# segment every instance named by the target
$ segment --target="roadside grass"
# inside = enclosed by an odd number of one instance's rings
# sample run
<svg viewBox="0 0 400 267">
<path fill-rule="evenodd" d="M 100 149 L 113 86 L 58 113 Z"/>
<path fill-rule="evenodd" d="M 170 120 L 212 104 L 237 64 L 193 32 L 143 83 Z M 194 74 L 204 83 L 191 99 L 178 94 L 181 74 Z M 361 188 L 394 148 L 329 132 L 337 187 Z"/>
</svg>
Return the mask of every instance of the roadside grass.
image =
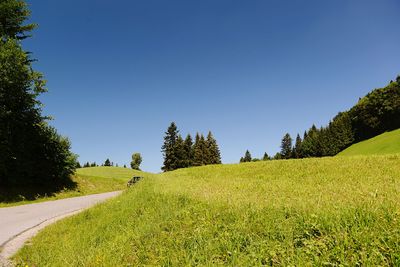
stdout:
<svg viewBox="0 0 400 267">
<path fill-rule="evenodd" d="M 13 258 L 18 265 L 39 266 L 211 266 L 219 265 L 240 266 L 396 266 L 400 265 L 400 155 L 382 156 L 336 157 L 330 158 L 261 162 L 232 165 L 220 165 L 191 168 L 147 177 L 118 197 L 79 214 L 50 226 L 41 232 Z"/>
<path fill-rule="evenodd" d="M 53 192 L 44 188 L 34 188 L 30 187 L 24 188 L 6 188 L 0 190 L 0 207 L 6 207 L 33 203 L 66 198 L 86 195 L 121 190 L 126 189 L 126 182 L 134 175 L 144 175 L 145 173 L 129 169 L 113 167 L 92 167 L 88 168 L 77 169 L 76 173 L 72 178 L 72 184 L 60 190 Z"/>
<path fill-rule="evenodd" d="M 374 155 L 391 154 L 400 153 L 400 129 L 389 132 L 386 132 L 382 134 L 372 138 L 355 144 L 346 149 L 338 154 L 338 156 L 343 156 L 366 155 Z"/>
</svg>

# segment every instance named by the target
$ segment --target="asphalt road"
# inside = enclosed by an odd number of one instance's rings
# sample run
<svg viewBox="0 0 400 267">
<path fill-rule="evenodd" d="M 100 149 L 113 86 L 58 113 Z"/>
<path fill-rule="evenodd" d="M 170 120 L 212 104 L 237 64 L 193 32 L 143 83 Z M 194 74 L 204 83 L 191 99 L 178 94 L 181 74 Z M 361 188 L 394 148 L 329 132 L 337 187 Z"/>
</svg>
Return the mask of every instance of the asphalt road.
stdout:
<svg viewBox="0 0 400 267">
<path fill-rule="evenodd" d="M 0 256 L 4 258 L 11 256 L 18 249 L 22 246 L 24 242 L 38 232 L 37 231 L 50 223 L 54 222 L 58 219 L 74 214 L 82 210 L 90 207 L 111 197 L 113 197 L 121 193 L 121 191 L 117 191 L 115 192 L 111 192 L 57 200 L 12 207 L 0 208 L 0 247 L 1 251 Z"/>
</svg>

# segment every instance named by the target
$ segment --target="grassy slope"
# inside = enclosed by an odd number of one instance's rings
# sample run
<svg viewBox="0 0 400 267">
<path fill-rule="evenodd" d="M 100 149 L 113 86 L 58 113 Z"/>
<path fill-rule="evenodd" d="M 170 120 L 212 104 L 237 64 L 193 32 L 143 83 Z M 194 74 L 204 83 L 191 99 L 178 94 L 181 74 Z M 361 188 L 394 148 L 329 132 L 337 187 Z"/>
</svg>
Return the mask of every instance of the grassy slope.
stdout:
<svg viewBox="0 0 400 267">
<path fill-rule="evenodd" d="M 340 156 L 366 155 L 379 154 L 387 154 L 400 153 L 400 129 L 389 132 L 387 132 L 375 137 L 353 145 L 338 154 Z"/>
<path fill-rule="evenodd" d="M 117 198 L 48 227 L 33 239 L 32 244 L 23 248 L 16 257 L 17 262 L 38 266 L 122 266 L 165 265 L 173 266 L 204 265 L 258 266 L 263 265 L 347 265 L 354 266 L 362 262 L 365 266 L 400 265 L 400 208 L 400 154 L 389 156 L 345 157 L 248 163 L 236 165 L 210 166 L 186 169 L 147 177 Z"/>
<path fill-rule="evenodd" d="M 147 175 L 145 173 L 126 168 L 108 167 L 92 167 L 88 168 L 84 168 L 78 169 L 72 180 L 76 183 L 77 187 L 72 189 L 65 189 L 50 195 L 38 195 L 28 199 L 25 197 L 23 192 L 21 196 L 14 197 L 10 200 L 0 201 L 0 207 L 4 207 L 27 204 L 38 202 L 53 200 L 71 197 L 81 196 L 91 194 L 107 192 L 125 189 L 126 187 L 126 183 L 133 175 Z"/>
</svg>

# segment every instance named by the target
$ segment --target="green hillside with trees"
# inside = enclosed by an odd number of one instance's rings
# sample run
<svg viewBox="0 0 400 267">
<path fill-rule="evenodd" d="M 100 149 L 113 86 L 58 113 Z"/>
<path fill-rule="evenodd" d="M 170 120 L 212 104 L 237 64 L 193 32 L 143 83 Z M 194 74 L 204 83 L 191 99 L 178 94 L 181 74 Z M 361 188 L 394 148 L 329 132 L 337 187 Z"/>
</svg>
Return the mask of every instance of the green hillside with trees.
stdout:
<svg viewBox="0 0 400 267">
<path fill-rule="evenodd" d="M 372 138 L 355 144 L 346 149 L 338 154 L 338 156 L 342 156 L 365 155 L 372 155 L 391 154 L 400 153 L 400 129 L 388 132 L 387 132 Z"/>
<path fill-rule="evenodd" d="M 314 157 L 334 156 L 354 144 L 381 134 L 388 131 L 392 131 L 400 128 L 400 76 L 397 76 L 396 81 L 391 81 L 386 87 L 375 89 L 370 92 L 365 96 L 359 99 L 358 103 L 347 111 L 340 112 L 331 120 L 327 126 L 318 128 L 313 124 L 309 130 L 304 132 L 303 136 L 297 134 L 294 145 L 292 137 L 287 132 L 282 139 L 281 150 L 272 158 L 264 156 L 264 160 L 273 159 L 307 158 Z"/>
<path fill-rule="evenodd" d="M 181 169 L 146 177 L 115 199 L 50 226 L 42 231 L 14 258 L 22 266 L 214 266 L 218 265 L 239 266 L 398 266 L 400 262 L 399 227 L 400 179 L 400 155 L 383 156 L 333 157 L 307 159 L 254 162 L 231 165 L 213 165 Z"/>
</svg>

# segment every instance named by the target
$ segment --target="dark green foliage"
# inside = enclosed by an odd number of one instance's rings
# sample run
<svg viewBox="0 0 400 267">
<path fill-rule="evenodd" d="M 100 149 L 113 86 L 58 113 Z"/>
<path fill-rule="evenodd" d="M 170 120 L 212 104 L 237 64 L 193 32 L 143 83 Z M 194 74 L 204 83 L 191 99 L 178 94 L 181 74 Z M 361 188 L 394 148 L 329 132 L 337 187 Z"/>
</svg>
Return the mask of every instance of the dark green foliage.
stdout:
<svg viewBox="0 0 400 267">
<path fill-rule="evenodd" d="M 275 160 L 281 160 L 283 158 L 281 154 L 282 153 L 277 152 L 273 158 Z"/>
<path fill-rule="evenodd" d="M 281 152 L 282 158 L 287 159 L 291 158 L 292 156 L 292 139 L 289 133 L 286 133 L 283 138 L 281 144 Z"/>
<path fill-rule="evenodd" d="M 314 124 L 309 131 L 304 133 L 304 138 L 301 144 L 301 154 L 297 147 L 297 139 L 296 142 L 295 150 L 296 157 L 310 157 L 333 156 L 356 142 L 371 138 L 384 132 L 400 128 L 400 90 L 399 77 L 396 82 L 392 82 L 384 88 L 374 90 L 359 100 L 357 104 L 348 111 L 341 112 L 330 122 L 328 126 L 317 129 Z"/>
<path fill-rule="evenodd" d="M 265 152 L 263 156 L 263 159 L 261 160 L 266 161 L 271 159 L 267 153 Z"/>
<path fill-rule="evenodd" d="M 204 136 L 201 134 L 197 133 L 195 138 L 195 142 L 193 146 L 193 158 L 194 156 L 193 162 L 193 166 L 202 166 L 207 164 L 208 157 L 207 146 Z"/>
<path fill-rule="evenodd" d="M 107 158 L 104 163 L 104 166 L 111 166 L 111 163 L 109 159 Z"/>
<path fill-rule="evenodd" d="M 82 167 L 79 161 L 77 161 L 76 164 L 76 168 L 82 168 Z"/>
<path fill-rule="evenodd" d="M 27 9 L 27 5 L 24 1 L 14 0 L 0 0 L 0 33 L 2 41 L 6 41 L 8 39 L 13 39 L 20 40 L 30 36 L 25 33 L 32 31 L 36 26 L 35 24 L 31 24 L 23 25 L 24 21 L 28 19 L 30 15 L 30 11 Z"/>
<path fill-rule="evenodd" d="M 243 156 L 240 160 L 241 163 L 246 162 L 250 162 L 252 161 L 252 157 L 250 152 L 248 151 L 250 150 L 246 150 L 244 157 Z"/>
<path fill-rule="evenodd" d="M 186 167 L 194 166 L 193 165 L 194 156 L 193 153 L 193 142 L 192 138 L 190 134 L 188 134 L 184 141 L 183 147 L 184 151 L 184 158 L 185 158 L 183 166 Z"/>
<path fill-rule="evenodd" d="M 315 157 L 320 156 L 319 149 L 319 133 L 315 125 L 313 125 L 309 130 L 305 136 L 302 143 L 302 152 L 304 157 Z"/>
<path fill-rule="evenodd" d="M 126 165 L 124 164 L 123 168 L 126 168 Z"/>
<path fill-rule="evenodd" d="M 370 138 L 380 134 L 384 132 L 400 128 L 400 83 L 398 82 L 390 84 L 387 87 L 373 90 L 363 98 L 348 112 L 351 119 L 355 140 L 356 142 Z"/>
<path fill-rule="evenodd" d="M 22 185 L 45 185 L 49 187 L 61 187 L 70 182 L 70 176 L 74 171 L 77 165 L 76 156 L 70 152 L 70 144 L 68 140 L 58 135 L 55 129 L 47 124 L 46 118 L 41 115 L 40 103 L 37 98 L 42 93 L 46 91 L 45 82 L 41 74 L 32 70 L 31 64 L 32 60 L 26 52 L 22 49 L 20 40 L 26 37 L 25 32 L 35 28 L 32 24 L 25 26 L 21 25 L 29 14 L 24 2 L 13 0 L 0 1 L 0 132 L 0 184 L 17 186 Z"/>
<path fill-rule="evenodd" d="M 172 122 L 165 133 L 164 142 L 164 143 L 162 147 L 162 151 L 164 159 L 164 163 L 161 169 L 165 172 L 174 170 L 178 168 L 178 159 L 176 151 L 176 143 L 178 138 L 178 134 L 179 132 L 175 123 L 176 122 Z"/>
<path fill-rule="evenodd" d="M 164 165 L 162 168 L 163 171 L 170 171 L 181 168 L 185 168 L 195 166 L 200 166 L 212 164 L 221 164 L 221 158 L 219 148 L 216 141 L 211 132 L 208 133 L 207 139 L 206 140 L 202 134 L 197 133 L 194 144 L 190 134 L 188 134 L 184 141 L 180 134 L 174 122 L 169 127 L 164 138 L 164 143 L 162 150 L 164 157 Z"/>
<path fill-rule="evenodd" d="M 140 170 L 140 165 L 142 161 L 142 157 L 140 153 L 133 153 L 132 155 L 132 159 L 130 164 L 132 169 L 136 170 Z"/>
<path fill-rule="evenodd" d="M 303 157 L 302 146 L 302 140 L 299 134 L 297 134 L 294 148 L 293 149 L 293 157 L 296 158 L 301 158 Z"/>
<path fill-rule="evenodd" d="M 185 147 L 184 141 L 181 135 L 178 135 L 178 137 L 176 141 L 175 148 L 174 148 L 177 160 L 176 165 L 176 169 L 183 168 L 185 167 L 187 161 Z"/>
<path fill-rule="evenodd" d="M 207 154 L 208 158 L 207 164 L 221 164 L 221 160 L 220 151 L 217 143 L 210 130 L 209 133 L 208 132 L 206 143 L 208 155 Z"/>
<path fill-rule="evenodd" d="M 400 84 L 400 75 L 398 75 L 396 79 L 396 81 L 398 84 L 399 86 Z"/>
</svg>

